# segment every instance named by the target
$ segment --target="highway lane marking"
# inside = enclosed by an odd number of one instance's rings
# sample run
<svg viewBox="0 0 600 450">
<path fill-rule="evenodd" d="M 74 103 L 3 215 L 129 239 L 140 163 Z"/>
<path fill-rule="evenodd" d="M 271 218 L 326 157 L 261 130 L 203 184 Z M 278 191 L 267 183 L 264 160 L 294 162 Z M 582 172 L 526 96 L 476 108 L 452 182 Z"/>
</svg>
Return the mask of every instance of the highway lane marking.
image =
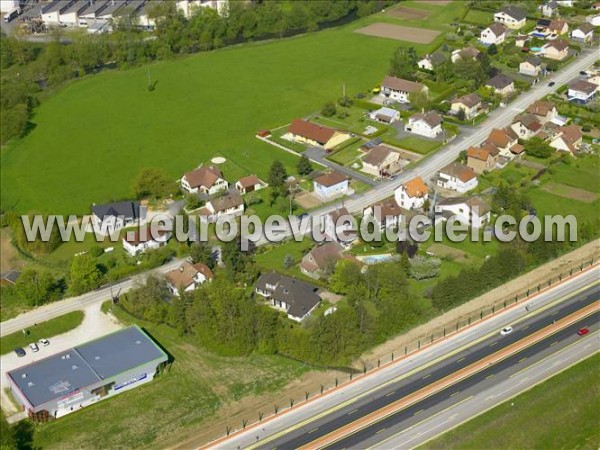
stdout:
<svg viewBox="0 0 600 450">
<path fill-rule="evenodd" d="M 558 314 L 560 311 L 556 311 L 552 313 L 551 312 L 550 316 L 554 316 Z"/>
<path fill-rule="evenodd" d="M 312 434 L 313 432 L 318 431 L 318 427 L 315 428 L 308 432 L 308 434 Z"/>
<path fill-rule="evenodd" d="M 494 330 L 474 340 L 458 346 L 458 347 L 423 364 L 378 385 L 373 387 L 354 397 L 325 410 L 277 433 L 264 439 L 259 444 L 255 444 L 248 446 L 248 450 L 252 450 L 258 447 L 281 437 L 286 434 L 301 428 L 308 424 L 340 410 L 357 401 L 372 394 L 377 391 L 410 377 L 415 374 L 450 358 L 454 355 L 474 346 L 496 335 L 497 331 Z M 554 300 L 534 311 L 528 315 L 517 319 L 511 323 L 516 324 L 533 318 L 564 301 L 577 297 L 581 293 L 600 285 L 600 281 L 597 280 L 571 292 L 559 296 Z M 562 286 L 556 286 L 557 289 Z"/>
<path fill-rule="evenodd" d="M 527 358 L 528 357 L 525 357 L 521 358 L 518 362 L 520 363 L 526 360 Z"/>
<path fill-rule="evenodd" d="M 495 341 L 488 346 L 491 347 L 492 347 L 498 344 L 499 341 Z"/>
<path fill-rule="evenodd" d="M 460 359 L 455 362 L 458 363 L 466 359 L 466 357 L 464 357 L 460 358 Z"/>
<path fill-rule="evenodd" d="M 550 348 L 551 347 L 558 344 L 560 342 L 558 341 L 554 341 L 554 342 L 550 344 Z"/>
<path fill-rule="evenodd" d="M 413 414 L 413 416 L 416 416 L 421 414 L 421 412 L 422 414 L 424 410 L 422 409 L 418 411 Z"/>
<path fill-rule="evenodd" d="M 489 379 L 495 376 L 495 374 L 491 374 L 487 376 L 486 379 Z"/>
<path fill-rule="evenodd" d="M 457 391 L 450 395 L 450 397 L 453 397 L 459 394 L 460 394 L 461 391 Z"/>
<path fill-rule="evenodd" d="M 394 395 L 396 391 L 393 391 L 387 394 L 386 393 L 386 397 L 388 397 Z"/>
<path fill-rule="evenodd" d="M 359 409 L 355 409 L 353 410 L 346 415 L 351 415 L 356 413 L 358 410 Z"/>
<path fill-rule="evenodd" d="M 526 329 L 530 328 L 530 325 L 527 325 L 522 328 L 520 329 L 523 331 L 528 330 Z"/>
<path fill-rule="evenodd" d="M 380 434 L 382 432 L 386 430 L 386 428 L 384 428 L 380 429 L 380 430 L 376 432 L 376 434 Z"/>
<path fill-rule="evenodd" d="M 432 374 L 428 374 L 424 376 L 420 379 L 425 379 L 430 377 L 431 375 Z"/>
</svg>

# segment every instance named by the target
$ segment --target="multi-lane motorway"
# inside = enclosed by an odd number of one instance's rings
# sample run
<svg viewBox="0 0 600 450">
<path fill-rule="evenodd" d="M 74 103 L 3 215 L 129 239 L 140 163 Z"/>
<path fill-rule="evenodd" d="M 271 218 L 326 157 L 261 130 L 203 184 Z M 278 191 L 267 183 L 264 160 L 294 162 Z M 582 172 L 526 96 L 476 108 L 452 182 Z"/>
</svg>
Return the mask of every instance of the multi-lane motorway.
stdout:
<svg viewBox="0 0 600 450">
<path fill-rule="evenodd" d="M 456 382 L 466 383 L 460 388 L 453 384 L 449 390 L 441 389 L 437 397 L 428 395 L 415 401 L 423 402 L 404 413 L 405 407 L 400 408 L 390 423 L 383 425 L 378 419 L 372 427 L 367 423 L 361 433 L 353 433 L 352 424 L 405 399 L 416 392 L 433 386 L 453 374 L 463 373 L 476 364 L 492 359 L 497 354 L 526 341 L 529 346 L 533 335 L 553 333 L 561 327 L 565 317 L 581 313 L 582 308 L 597 308 L 600 295 L 597 269 L 591 269 L 580 276 L 529 301 L 527 308 L 522 304 L 467 330 L 381 371 L 370 375 L 301 407 L 271 419 L 266 422 L 206 446 L 213 448 L 297 448 L 315 443 L 342 430 L 341 439 L 350 434 L 356 442 L 344 442 L 342 446 L 361 448 L 372 445 L 397 434 L 408 427 L 417 425 L 442 408 L 447 408 L 463 400 L 469 392 L 482 392 L 491 382 L 502 383 L 502 376 L 516 370 L 521 370 L 551 349 L 556 351 L 576 336 L 575 330 L 581 323 L 576 324 L 552 337 L 550 342 L 519 349 L 520 358 L 493 361 L 483 381 L 478 378 L 457 378 Z M 507 336 L 499 336 L 499 330 L 507 324 L 512 325 L 514 330 Z M 593 331 L 598 321 L 597 315 L 583 322 Z M 475 410 L 488 401 L 467 408 L 463 413 Z M 443 423 L 452 421 L 448 420 L 434 423 L 441 433 Z M 426 432 L 418 431 L 419 436 L 432 432 L 430 426 Z M 455 421 L 461 415 L 454 414 Z"/>
</svg>

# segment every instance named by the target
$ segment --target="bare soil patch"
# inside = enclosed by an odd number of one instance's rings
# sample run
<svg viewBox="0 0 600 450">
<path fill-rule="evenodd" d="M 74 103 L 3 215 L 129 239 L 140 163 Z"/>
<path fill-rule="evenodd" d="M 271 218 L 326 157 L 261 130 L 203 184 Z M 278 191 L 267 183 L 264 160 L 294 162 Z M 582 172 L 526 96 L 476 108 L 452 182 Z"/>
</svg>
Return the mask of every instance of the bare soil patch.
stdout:
<svg viewBox="0 0 600 450">
<path fill-rule="evenodd" d="M 466 262 L 468 259 L 468 254 L 462 250 L 451 247 L 443 244 L 435 243 L 429 247 L 428 251 L 434 255 L 440 258 L 448 258 L 454 261 L 459 262 Z"/>
<path fill-rule="evenodd" d="M 375 23 L 354 31 L 357 33 L 377 37 L 399 40 L 422 44 L 427 44 L 433 41 L 440 33 L 439 31 L 396 25 L 385 23 Z"/>
<path fill-rule="evenodd" d="M 561 184 L 553 183 L 548 183 L 541 188 L 547 192 L 564 198 L 576 200 L 587 203 L 591 203 L 595 201 L 598 197 L 598 195 L 592 192 L 585 190 Z"/>
<path fill-rule="evenodd" d="M 404 19 L 411 20 L 418 20 L 423 19 L 429 16 L 430 12 L 428 11 L 400 6 L 390 10 L 385 14 L 391 17 Z"/>
<path fill-rule="evenodd" d="M 312 209 L 317 207 L 321 205 L 322 201 L 318 197 L 312 193 L 308 192 L 300 192 L 293 200 L 300 206 L 305 209 Z"/>
<path fill-rule="evenodd" d="M 436 5 L 443 6 L 448 4 L 452 2 L 454 0 L 415 0 L 415 3 L 420 3 L 432 5 Z"/>
</svg>

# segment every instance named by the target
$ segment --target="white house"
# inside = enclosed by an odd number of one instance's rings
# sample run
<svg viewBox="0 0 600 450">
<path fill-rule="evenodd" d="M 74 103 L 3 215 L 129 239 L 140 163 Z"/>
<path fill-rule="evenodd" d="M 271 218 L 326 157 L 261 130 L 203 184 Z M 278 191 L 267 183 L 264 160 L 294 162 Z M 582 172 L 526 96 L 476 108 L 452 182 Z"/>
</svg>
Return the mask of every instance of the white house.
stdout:
<svg viewBox="0 0 600 450">
<path fill-rule="evenodd" d="M 140 203 L 136 201 L 123 201 L 113 203 L 98 205 L 94 204 L 92 207 L 92 231 L 102 235 L 110 235 L 121 230 L 123 228 L 141 224 L 145 219 L 145 208 L 141 208 Z"/>
<path fill-rule="evenodd" d="M 145 252 L 150 249 L 156 249 L 166 244 L 171 237 L 171 233 L 163 230 L 156 230 L 152 231 L 149 227 L 144 228 L 133 231 L 126 232 L 122 240 L 122 244 L 125 251 L 132 257 Z"/>
<path fill-rule="evenodd" d="M 177 9 L 183 13 L 186 18 L 190 18 L 195 14 L 195 10 L 199 8 L 209 8 L 213 9 L 217 11 L 219 15 L 223 16 L 227 16 L 228 10 L 229 0 L 177 0 L 176 5 Z"/>
<path fill-rule="evenodd" d="M 446 58 L 443 53 L 437 52 L 432 54 L 428 54 L 419 61 L 418 60 L 417 66 L 421 69 L 430 71 L 434 71 L 436 67 L 445 62 Z"/>
<path fill-rule="evenodd" d="M 464 224 L 474 228 L 481 228 L 490 222 L 491 212 L 490 206 L 478 197 L 473 197 L 463 198 L 459 197 L 446 199 L 441 201 L 435 205 L 436 219 L 446 220 L 453 218 Z"/>
<path fill-rule="evenodd" d="M 595 27 L 599 27 L 600 25 L 600 14 L 595 14 L 597 15 L 591 15 L 586 17 L 586 21 L 589 25 L 590 24 Z"/>
<path fill-rule="evenodd" d="M 429 112 L 425 114 L 418 113 L 411 116 L 405 126 L 405 131 L 430 138 L 434 138 L 442 133 L 442 120 L 441 116 L 434 112 Z"/>
<path fill-rule="evenodd" d="M 550 0 L 538 7 L 544 17 L 552 17 L 558 13 L 558 6 L 559 6 L 556 0 Z"/>
<path fill-rule="evenodd" d="M 318 177 L 313 180 L 313 185 L 314 193 L 324 200 L 329 200 L 348 193 L 349 187 L 349 179 L 348 177 L 337 172 L 331 172 Z"/>
<path fill-rule="evenodd" d="M 583 135 L 580 128 L 576 125 L 572 125 L 559 127 L 559 131 L 555 137 L 551 141 L 549 145 L 559 151 L 563 151 L 571 153 L 574 156 L 576 156 L 582 144 Z"/>
<path fill-rule="evenodd" d="M 68 8 L 64 10 L 60 10 L 59 19 L 60 24 L 64 26 L 71 27 L 79 27 L 79 15 L 90 6 L 88 2 L 75 2 Z"/>
<path fill-rule="evenodd" d="M 168 272 L 165 275 L 165 280 L 167 281 L 167 285 L 173 294 L 173 295 L 178 296 L 180 291 L 186 292 L 190 292 L 206 282 L 210 282 L 214 277 L 213 273 L 208 266 L 202 263 L 197 263 L 193 264 L 189 262 L 184 261 L 179 268 Z"/>
<path fill-rule="evenodd" d="M 40 5 L 41 12 L 40 17 L 42 21 L 46 27 L 61 26 L 60 18 L 61 14 L 62 14 L 71 8 L 76 2 L 75 0 L 58 1 Z"/>
<path fill-rule="evenodd" d="M 243 214 L 245 205 L 242 198 L 238 192 L 234 191 L 235 192 L 229 192 L 222 196 L 211 198 L 199 212 L 201 219 L 210 222 L 215 222 L 222 216 L 231 216 L 236 217 Z"/>
<path fill-rule="evenodd" d="M 543 124 L 539 120 L 536 115 L 528 113 L 516 116 L 510 128 L 517 134 L 520 139 L 528 140 L 542 130 Z"/>
<path fill-rule="evenodd" d="M 462 59 L 469 59 L 476 60 L 481 57 L 481 53 L 476 47 L 471 46 L 461 49 L 457 49 L 452 51 L 451 58 L 452 63 L 455 63 Z"/>
<path fill-rule="evenodd" d="M 369 112 L 369 118 L 378 122 L 389 124 L 396 122 L 400 119 L 400 112 L 394 109 L 387 107 L 383 107 L 377 110 Z"/>
<path fill-rule="evenodd" d="M 500 11 L 494 14 L 494 21 L 503 24 L 507 27 L 511 29 L 519 29 L 526 25 L 526 13 L 521 9 L 513 5 L 507 5 Z"/>
<path fill-rule="evenodd" d="M 391 76 L 387 76 L 383 81 L 381 85 L 381 91 L 383 95 L 391 100 L 403 103 L 410 103 L 410 94 L 421 92 L 428 94 L 428 87 L 420 83 L 402 79 Z"/>
<path fill-rule="evenodd" d="M 11 12 L 20 7 L 20 0 L 0 0 L 0 12 L 5 13 Z"/>
<path fill-rule="evenodd" d="M 595 96 L 598 86 L 585 80 L 578 80 L 574 82 L 569 84 L 568 87 L 567 97 L 569 101 L 583 104 L 587 103 Z"/>
<path fill-rule="evenodd" d="M 507 76 L 502 74 L 498 74 L 486 82 L 485 86 L 493 89 L 494 93 L 505 97 L 511 94 L 515 91 L 514 80 Z"/>
<path fill-rule="evenodd" d="M 393 149 L 385 145 L 380 144 L 370 149 L 368 153 L 362 158 L 362 171 L 371 175 L 378 177 L 386 177 L 394 174 L 401 168 L 400 164 L 401 160 L 399 153 Z"/>
<path fill-rule="evenodd" d="M 542 61 L 539 57 L 531 56 L 526 59 L 520 63 L 519 68 L 519 73 L 529 76 L 538 77 L 543 67 Z"/>
<path fill-rule="evenodd" d="M 500 45 L 505 41 L 506 37 L 507 28 L 500 23 L 496 22 L 486 28 L 481 32 L 479 40 L 484 45 L 493 45 L 491 44 Z"/>
<path fill-rule="evenodd" d="M 221 172 L 218 168 L 211 166 L 204 166 L 187 173 L 185 173 L 181 179 L 181 187 L 186 191 L 192 194 L 196 194 L 200 193 L 208 195 L 213 195 L 228 188 L 228 182 L 223 177 Z"/>
<path fill-rule="evenodd" d="M 439 171 L 435 180 L 437 186 L 446 189 L 453 190 L 459 193 L 464 193 L 476 188 L 478 185 L 478 179 L 473 169 L 465 165 L 454 162 L 446 166 Z"/>
<path fill-rule="evenodd" d="M 244 177 L 237 181 L 235 185 L 236 190 L 241 194 L 246 194 L 252 192 L 257 191 L 266 187 L 267 187 L 267 183 L 261 180 L 255 175 L 249 175 L 251 176 Z"/>
<path fill-rule="evenodd" d="M 572 30 L 571 34 L 571 38 L 575 41 L 583 43 L 587 43 L 591 42 L 593 38 L 594 27 L 591 23 L 585 23 L 578 26 Z"/>
<path fill-rule="evenodd" d="M 304 281 L 270 272 L 260 276 L 255 285 L 255 293 L 263 297 L 269 304 L 274 309 L 284 312 L 289 319 L 299 322 L 310 316 L 313 311 L 317 308 L 321 301 L 318 287 Z"/>
<path fill-rule="evenodd" d="M 548 101 L 538 100 L 532 104 L 528 107 L 527 112 L 535 115 L 542 124 L 549 122 L 558 117 L 558 113 L 556 108 L 553 103 Z"/>
<path fill-rule="evenodd" d="M 480 113 L 482 106 L 482 100 L 476 93 L 473 93 L 453 99 L 451 103 L 451 108 L 450 112 L 455 115 L 459 113 L 460 110 L 464 111 L 465 119 L 469 120 L 475 117 Z"/>
<path fill-rule="evenodd" d="M 566 40 L 562 39 L 553 40 L 542 46 L 541 50 L 541 54 L 546 58 L 560 61 L 566 59 L 569 55 L 569 44 Z"/>
<path fill-rule="evenodd" d="M 395 190 L 394 195 L 396 202 L 399 206 L 408 210 L 422 208 L 428 199 L 429 189 L 421 177 L 416 177 L 403 184 Z"/>
<path fill-rule="evenodd" d="M 382 231 L 390 227 L 397 227 L 409 211 L 403 209 L 396 203 L 395 199 L 390 198 L 374 205 L 372 205 L 364 209 L 363 214 L 363 218 L 372 217 L 379 226 Z"/>
</svg>

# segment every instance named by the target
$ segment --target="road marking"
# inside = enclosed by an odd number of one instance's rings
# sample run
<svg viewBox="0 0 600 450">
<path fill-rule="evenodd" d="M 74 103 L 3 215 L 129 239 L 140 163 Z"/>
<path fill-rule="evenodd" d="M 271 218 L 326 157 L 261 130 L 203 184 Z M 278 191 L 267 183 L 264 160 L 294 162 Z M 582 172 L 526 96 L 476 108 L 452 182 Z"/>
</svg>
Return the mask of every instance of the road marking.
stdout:
<svg viewBox="0 0 600 450">
<path fill-rule="evenodd" d="M 466 359 L 466 357 L 464 357 L 460 358 L 460 359 L 456 361 L 458 363 Z"/>
<path fill-rule="evenodd" d="M 491 347 L 492 347 L 498 344 L 498 341 L 495 341 L 488 346 Z"/>
<path fill-rule="evenodd" d="M 461 391 L 457 391 L 450 395 L 450 397 L 453 397 L 461 393 L 459 392 Z"/>
<path fill-rule="evenodd" d="M 552 364 L 552 368 L 553 367 L 560 364 L 562 361 L 563 360 L 558 360 L 556 361 Z"/>
<path fill-rule="evenodd" d="M 386 428 L 384 428 L 380 429 L 380 430 L 375 433 L 378 434 L 386 430 Z"/>
<path fill-rule="evenodd" d="M 495 374 L 491 374 L 487 376 L 486 379 L 489 379 L 495 376 Z"/>
<path fill-rule="evenodd" d="M 518 362 L 520 363 L 526 360 L 527 358 L 528 357 L 525 357 L 521 358 Z"/>
<path fill-rule="evenodd" d="M 554 316 L 558 314 L 559 314 L 560 311 L 556 311 L 552 313 L 551 312 L 550 316 Z"/>
<path fill-rule="evenodd" d="M 416 416 L 422 413 L 424 410 L 423 411 L 422 409 L 418 411 L 413 414 L 413 416 Z"/>
<path fill-rule="evenodd" d="M 530 328 L 530 325 L 527 325 L 522 328 L 520 329 L 523 331 L 528 330 L 526 329 Z"/>
<path fill-rule="evenodd" d="M 308 432 L 308 434 L 312 434 L 314 432 L 318 430 L 318 427 L 315 428 Z"/>
<path fill-rule="evenodd" d="M 560 341 L 555 341 L 549 346 L 551 347 L 558 344 L 559 342 Z"/>
<path fill-rule="evenodd" d="M 353 410 L 346 415 L 351 415 L 357 412 L 358 410 L 359 409 L 355 409 Z"/>
<path fill-rule="evenodd" d="M 425 379 L 431 376 L 431 374 L 428 374 L 424 376 L 423 375 L 422 379 Z"/>
<path fill-rule="evenodd" d="M 386 397 L 393 396 L 391 395 L 395 394 L 396 391 L 393 391 L 391 392 L 387 394 L 386 393 Z"/>
</svg>

